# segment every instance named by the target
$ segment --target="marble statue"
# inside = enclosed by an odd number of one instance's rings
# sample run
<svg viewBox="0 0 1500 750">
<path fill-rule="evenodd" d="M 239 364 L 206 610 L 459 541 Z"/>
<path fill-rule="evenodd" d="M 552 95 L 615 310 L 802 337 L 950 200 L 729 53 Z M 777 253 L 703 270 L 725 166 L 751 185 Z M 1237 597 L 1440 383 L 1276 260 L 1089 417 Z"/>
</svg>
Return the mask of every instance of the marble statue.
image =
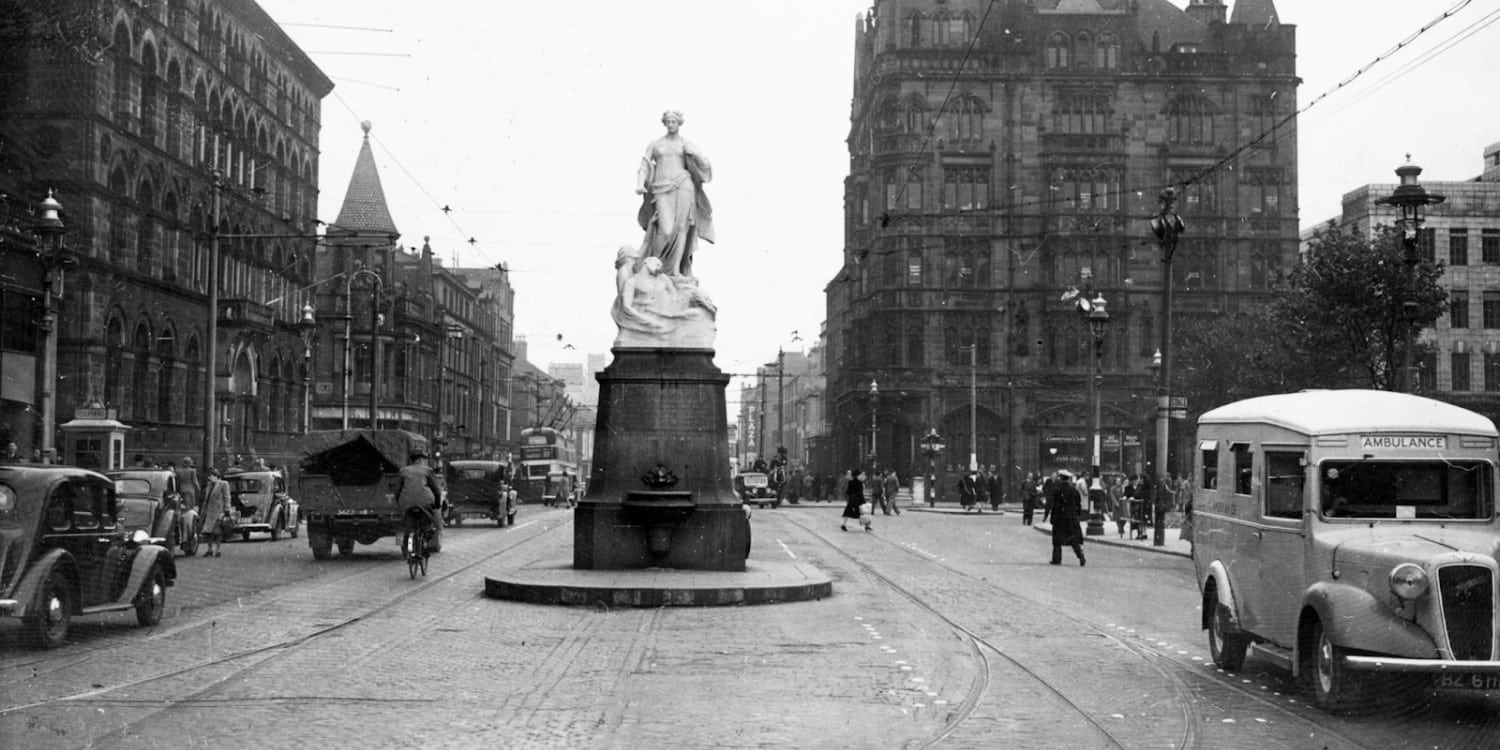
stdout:
<svg viewBox="0 0 1500 750">
<path fill-rule="evenodd" d="M 637 173 L 636 192 L 644 198 L 638 213 L 638 222 L 645 233 L 642 248 L 642 257 L 657 257 L 661 259 L 664 274 L 671 276 L 691 276 L 692 261 L 698 239 L 714 243 L 711 207 L 702 185 L 712 180 L 710 162 L 696 146 L 678 134 L 684 120 L 680 111 L 669 110 L 663 113 L 661 120 L 667 133 L 648 144 Z"/>
<path fill-rule="evenodd" d="M 640 248 L 628 245 L 620 247 L 615 264 L 617 295 L 611 314 L 619 329 L 614 347 L 677 348 L 712 348 L 716 329 L 716 306 L 693 277 L 667 274 L 662 260 L 656 256 L 642 257 Z"/>
</svg>

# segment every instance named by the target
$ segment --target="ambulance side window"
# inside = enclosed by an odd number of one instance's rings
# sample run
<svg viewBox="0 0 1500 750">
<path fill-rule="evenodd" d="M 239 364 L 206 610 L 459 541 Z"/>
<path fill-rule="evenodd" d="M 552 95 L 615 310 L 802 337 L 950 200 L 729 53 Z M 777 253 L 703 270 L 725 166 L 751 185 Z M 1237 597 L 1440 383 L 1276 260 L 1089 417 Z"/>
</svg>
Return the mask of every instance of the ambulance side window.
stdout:
<svg viewBox="0 0 1500 750">
<path fill-rule="evenodd" d="M 1305 472 L 1303 464 L 1303 454 L 1299 451 L 1266 451 L 1265 456 L 1265 516 L 1296 519 L 1303 516 Z"/>
<path fill-rule="evenodd" d="M 1252 478 L 1253 454 L 1249 445 L 1244 443 L 1234 443 L 1231 447 L 1234 463 L 1234 493 L 1238 495 L 1252 495 Z"/>
<path fill-rule="evenodd" d="M 1217 444 L 1205 442 L 1205 447 L 1199 450 L 1200 456 L 1199 465 L 1203 467 L 1203 475 L 1199 479 L 1199 489 L 1218 489 L 1218 448 Z"/>
</svg>

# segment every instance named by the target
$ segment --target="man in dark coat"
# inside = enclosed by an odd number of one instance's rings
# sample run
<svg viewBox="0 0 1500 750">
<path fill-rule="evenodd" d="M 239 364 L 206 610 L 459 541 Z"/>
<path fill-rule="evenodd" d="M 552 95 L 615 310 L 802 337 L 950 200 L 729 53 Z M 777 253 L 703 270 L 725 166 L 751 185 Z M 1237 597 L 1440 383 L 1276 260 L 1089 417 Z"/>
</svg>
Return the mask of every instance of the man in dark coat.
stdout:
<svg viewBox="0 0 1500 750">
<path fill-rule="evenodd" d="M 1074 483 L 1070 472 L 1061 469 L 1049 500 L 1052 526 L 1052 551 L 1050 564 L 1057 565 L 1061 564 L 1063 546 L 1071 546 L 1081 566 L 1087 564 L 1082 548 L 1083 536 L 1080 529 L 1081 505 L 1082 499 Z"/>
<path fill-rule="evenodd" d="M 987 472 L 985 477 L 987 485 L 989 500 L 992 510 L 998 512 L 1003 496 L 1001 481 L 999 476 L 992 466 Z"/>
<path fill-rule="evenodd" d="M 963 476 L 959 479 L 958 488 L 962 508 L 967 512 L 974 509 L 977 495 L 977 480 L 974 474 L 970 473 Z"/>
</svg>

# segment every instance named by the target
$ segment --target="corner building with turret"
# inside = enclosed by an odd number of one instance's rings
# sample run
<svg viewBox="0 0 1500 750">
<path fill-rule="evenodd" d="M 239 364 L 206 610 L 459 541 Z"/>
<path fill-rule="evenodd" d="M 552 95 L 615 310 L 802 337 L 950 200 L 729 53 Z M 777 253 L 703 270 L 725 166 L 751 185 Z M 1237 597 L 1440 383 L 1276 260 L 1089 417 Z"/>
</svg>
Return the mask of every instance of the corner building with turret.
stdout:
<svg viewBox="0 0 1500 750">
<path fill-rule="evenodd" d="M 1166 187 L 1175 188 L 1175 210 L 1186 224 L 1171 264 L 1173 329 L 1193 316 L 1235 311 L 1260 303 L 1295 263 L 1298 243 L 1295 28 L 1281 23 L 1272 0 L 1193 0 L 1185 9 L 1163 0 L 879 0 L 856 24 L 843 264 L 826 288 L 828 423 L 838 468 L 877 461 L 905 475 L 933 473 L 948 493 L 973 452 L 980 467 L 996 469 L 1011 494 L 1024 472 L 1089 466 L 1092 436 L 1088 379 L 1097 352 L 1102 471 L 1155 472 L 1155 354 L 1162 334 L 1165 267 L 1149 222 Z M 1108 319 L 1098 340 L 1065 292 L 1090 286 L 1107 301 Z M 1192 420 L 1206 405 L 1186 404 L 1186 418 L 1172 421 L 1170 470 L 1179 472 L 1189 456 Z M 946 447 L 938 454 L 925 453 L 921 439 L 935 427 Z"/>
</svg>

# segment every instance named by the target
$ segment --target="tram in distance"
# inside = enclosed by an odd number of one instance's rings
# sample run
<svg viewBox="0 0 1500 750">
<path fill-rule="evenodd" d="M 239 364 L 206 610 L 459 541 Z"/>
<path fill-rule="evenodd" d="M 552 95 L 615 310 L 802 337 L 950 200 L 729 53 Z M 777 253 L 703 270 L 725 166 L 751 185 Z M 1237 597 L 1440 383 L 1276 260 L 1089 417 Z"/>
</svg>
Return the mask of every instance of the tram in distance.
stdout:
<svg viewBox="0 0 1500 750">
<path fill-rule="evenodd" d="M 520 470 L 514 473 L 513 478 L 519 501 L 524 503 L 571 504 L 573 491 L 577 481 L 576 448 L 567 434 L 553 427 L 539 426 L 521 430 Z"/>
</svg>

